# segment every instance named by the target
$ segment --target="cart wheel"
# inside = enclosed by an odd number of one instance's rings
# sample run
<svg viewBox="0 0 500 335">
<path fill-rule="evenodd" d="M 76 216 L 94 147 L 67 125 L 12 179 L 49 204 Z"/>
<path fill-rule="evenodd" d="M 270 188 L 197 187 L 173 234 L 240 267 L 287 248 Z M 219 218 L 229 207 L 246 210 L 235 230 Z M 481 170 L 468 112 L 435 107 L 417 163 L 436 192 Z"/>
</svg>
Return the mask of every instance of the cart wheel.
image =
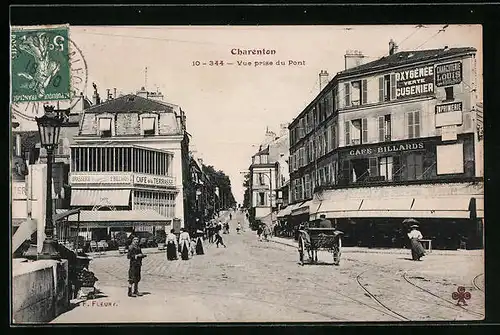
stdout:
<svg viewBox="0 0 500 335">
<path fill-rule="evenodd" d="M 333 252 L 334 265 L 338 266 L 340 263 L 341 253 L 340 248 L 334 248 L 332 252 Z"/>
<path fill-rule="evenodd" d="M 298 253 L 299 251 L 299 260 L 302 267 L 304 263 L 304 244 L 302 238 L 299 238 Z"/>
</svg>

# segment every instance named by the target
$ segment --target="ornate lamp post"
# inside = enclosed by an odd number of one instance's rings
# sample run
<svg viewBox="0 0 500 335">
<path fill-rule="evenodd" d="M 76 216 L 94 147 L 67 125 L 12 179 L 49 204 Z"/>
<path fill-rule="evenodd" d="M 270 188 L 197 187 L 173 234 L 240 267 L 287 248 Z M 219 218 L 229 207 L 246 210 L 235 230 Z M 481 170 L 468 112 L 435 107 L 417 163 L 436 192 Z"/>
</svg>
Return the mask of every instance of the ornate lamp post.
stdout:
<svg viewBox="0 0 500 335">
<path fill-rule="evenodd" d="M 54 238 L 54 228 L 52 208 L 52 168 L 53 152 L 58 144 L 61 126 L 64 120 L 62 112 L 67 112 L 67 110 L 57 110 L 52 106 L 44 106 L 45 114 L 41 117 L 36 119 L 40 136 L 41 146 L 46 149 L 47 155 L 47 168 L 46 191 L 46 202 L 45 233 L 46 237 L 43 243 L 42 251 L 38 256 L 39 259 L 56 259 L 60 258 L 59 254 L 56 247 L 57 242 Z"/>
</svg>

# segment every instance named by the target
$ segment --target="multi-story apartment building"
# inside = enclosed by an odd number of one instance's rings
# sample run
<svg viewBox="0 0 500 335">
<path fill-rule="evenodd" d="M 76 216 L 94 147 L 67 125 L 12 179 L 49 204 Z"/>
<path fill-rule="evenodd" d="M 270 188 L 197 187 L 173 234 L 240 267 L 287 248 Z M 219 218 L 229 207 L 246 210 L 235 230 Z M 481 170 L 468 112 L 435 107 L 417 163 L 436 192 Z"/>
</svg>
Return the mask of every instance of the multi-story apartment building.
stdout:
<svg viewBox="0 0 500 335">
<path fill-rule="evenodd" d="M 434 241 L 433 246 L 458 245 L 465 240 L 469 246 L 482 246 L 482 221 L 477 218 L 483 214 L 483 180 L 475 161 L 477 142 L 476 119 L 476 50 L 472 48 L 449 48 L 398 52 L 395 45 L 391 40 L 389 55 L 363 65 L 363 55 L 358 52 L 345 55 L 346 69 L 340 72 L 322 88 L 320 94 L 290 123 L 290 202 L 293 206 L 289 219 L 297 223 L 325 214 L 346 231 L 346 243 L 361 245 L 402 245 L 406 235 L 400 230 L 403 219 L 413 217 L 420 221 L 423 233 Z"/>
<path fill-rule="evenodd" d="M 105 239 L 114 231 L 126 229 L 153 231 L 155 226 L 162 227 L 173 224 L 175 229 L 184 225 L 184 192 L 183 183 L 189 170 L 188 141 L 186 130 L 185 114 L 179 106 L 145 96 L 142 89 L 136 94 L 129 94 L 94 105 L 84 111 L 78 133 L 71 148 L 71 170 L 69 179 L 71 187 L 71 208 L 80 208 L 80 227 L 88 229 L 93 235 L 88 238 Z M 77 221 L 76 215 L 69 220 Z"/>
<path fill-rule="evenodd" d="M 287 163 L 286 163 L 289 150 L 288 124 L 282 124 L 279 136 L 268 130 L 266 133 L 266 139 L 260 147 L 258 152 L 252 156 L 252 162 L 249 169 L 250 173 L 250 193 L 251 197 L 250 202 L 251 205 L 250 216 L 252 220 L 259 220 L 271 224 L 275 219 L 275 215 L 271 216 L 273 212 L 276 212 L 281 204 L 280 193 L 281 188 L 287 181 L 289 177 Z"/>
</svg>

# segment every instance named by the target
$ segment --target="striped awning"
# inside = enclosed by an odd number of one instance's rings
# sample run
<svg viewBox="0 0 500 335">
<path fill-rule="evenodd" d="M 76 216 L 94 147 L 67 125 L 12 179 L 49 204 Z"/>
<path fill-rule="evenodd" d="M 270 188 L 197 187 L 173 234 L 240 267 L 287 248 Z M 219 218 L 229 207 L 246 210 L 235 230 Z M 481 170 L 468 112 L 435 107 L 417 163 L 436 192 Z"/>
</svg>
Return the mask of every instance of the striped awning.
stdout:
<svg viewBox="0 0 500 335">
<path fill-rule="evenodd" d="M 74 189 L 71 193 L 71 206 L 128 206 L 129 204 L 131 190 L 127 189 L 106 190 L 90 189 Z"/>
<path fill-rule="evenodd" d="M 470 218 L 470 206 L 471 196 L 457 196 L 453 197 L 438 197 L 416 198 L 411 209 L 411 217 L 424 218 L 434 218 L 432 217 L 441 218 Z"/>
<path fill-rule="evenodd" d="M 290 215 L 293 206 L 295 205 L 288 205 L 288 206 L 280 210 L 277 215 L 278 218 L 282 218 L 287 216 Z"/>
<path fill-rule="evenodd" d="M 74 223 L 79 223 L 81 227 L 95 228 L 104 227 L 129 227 L 145 225 L 149 226 L 156 225 L 166 225 L 170 223 L 172 219 L 164 216 L 153 210 L 113 210 L 109 211 L 80 211 L 80 219 L 78 222 L 78 214 L 73 214 L 68 217 L 68 221 Z"/>
</svg>

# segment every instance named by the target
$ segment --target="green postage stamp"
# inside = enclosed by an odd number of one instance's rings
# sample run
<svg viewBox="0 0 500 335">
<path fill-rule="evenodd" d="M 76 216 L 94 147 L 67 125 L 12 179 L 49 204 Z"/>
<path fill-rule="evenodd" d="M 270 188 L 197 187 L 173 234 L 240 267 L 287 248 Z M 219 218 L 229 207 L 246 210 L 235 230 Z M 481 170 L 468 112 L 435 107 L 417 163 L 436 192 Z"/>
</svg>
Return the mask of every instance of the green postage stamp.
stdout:
<svg viewBox="0 0 500 335">
<path fill-rule="evenodd" d="M 69 25 L 61 25 L 59 26 L 19 27 L 11 27 L 11 76 L 12 102 L 48 101 L 67 100 L 71 99 L 70 86 L 69 36 Z"/>
</svg>

